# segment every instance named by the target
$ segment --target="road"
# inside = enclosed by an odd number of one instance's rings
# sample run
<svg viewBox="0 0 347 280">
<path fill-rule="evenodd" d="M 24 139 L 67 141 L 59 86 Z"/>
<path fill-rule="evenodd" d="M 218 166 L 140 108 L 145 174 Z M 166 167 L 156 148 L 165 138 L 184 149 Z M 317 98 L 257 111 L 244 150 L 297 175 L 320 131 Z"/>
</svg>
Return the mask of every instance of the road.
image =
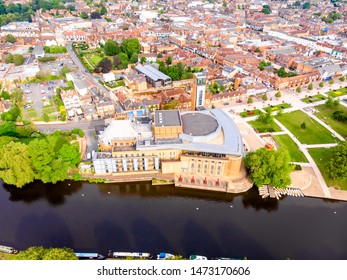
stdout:
<svg viewBox="0 0 347 280">
<path fill-rule="evenodd" d="M 82 73 L 86 76 L 87 76 L 90 81 L 94 84 L 94 86 L 101 90 L 101 91 L 106 97 L 110 98 L 109 90 L 106 87 L 99 83 L 99 82 L 84 66 L 76 55 L 72 47 L 72 42 L 68 42 L 66 46 L 71 58 L 77 66 Z M 123 111 L 124 109 L 122 105 L 118 100 L 116 106 L 116 111 Z"/>
</svg>

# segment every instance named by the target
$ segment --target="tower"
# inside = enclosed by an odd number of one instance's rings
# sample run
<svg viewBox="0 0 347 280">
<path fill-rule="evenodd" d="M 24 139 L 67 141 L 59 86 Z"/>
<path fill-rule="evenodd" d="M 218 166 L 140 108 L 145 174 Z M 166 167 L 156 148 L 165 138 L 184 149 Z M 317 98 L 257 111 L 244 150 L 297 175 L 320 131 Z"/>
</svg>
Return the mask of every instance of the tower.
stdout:
<svg viewBox="0 0 347 280">
<path fill-rule="evenodd" d="M 194 73 L 193 82 L 192 92 L 191 97 L 192 95 L 191 102 L 191 110 L 195 110 L 199 107 L 204 107 L 205 105 L 205 99 L 206 77 L 204 73 Z"/>
</svg>

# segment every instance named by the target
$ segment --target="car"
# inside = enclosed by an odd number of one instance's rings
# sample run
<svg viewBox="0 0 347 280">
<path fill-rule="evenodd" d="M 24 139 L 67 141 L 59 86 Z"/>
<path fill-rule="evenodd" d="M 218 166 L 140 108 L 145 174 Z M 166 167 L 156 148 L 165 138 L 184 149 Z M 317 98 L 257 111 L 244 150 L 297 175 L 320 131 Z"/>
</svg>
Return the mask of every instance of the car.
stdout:
<svg viewBox="0 0 347 280">
<path fill-rule="evenodd" d="M 85 71 L 85 73 L 88 73 L 89 72 L 86 68 Z"/>
<path fill-rule="evenodd" d="M 24 105 L 24 107 L 25 109 L 30 108 L 32 108 L 31 104 L 28 104 Z"/>
<path fill-rule="evenodd" d="M 45 90 L 41 90 L 41 94 L 45 94 L 47 92 Z"/>
<path fill-rule="evenodd" d="M 49 100 L 50 99 L 53 97 L 50 95 L 47 96 Z"/>
<path fill-rule="evenodd" d="M 228 104 L 230 103 L 226 102 L 222 104 L 225 106 L 230 105 Z"/>
</svg>

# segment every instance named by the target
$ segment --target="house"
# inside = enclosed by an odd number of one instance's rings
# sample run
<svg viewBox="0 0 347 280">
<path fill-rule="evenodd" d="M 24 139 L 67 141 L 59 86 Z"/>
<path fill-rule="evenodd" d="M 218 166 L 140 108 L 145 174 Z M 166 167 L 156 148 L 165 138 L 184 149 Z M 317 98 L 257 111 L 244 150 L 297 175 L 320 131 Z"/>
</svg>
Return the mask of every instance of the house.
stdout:
<svg viewBox="0 0 347 280">
<path fill-rule="evenodd" d="M 39 46 L 35 46 L 32 52 L 32 55 L 35 56 L 36 59 L 44 57 L 45 53 L 44 50 L 43 45 L 37 45 Z"/>
<path fill-rule="evenodd" d="M 70 90 L 68 91 L 62 90 L 60 94 L 61 98 L 64 103 L 65 108 L 68 110 L 70 110 L 74 108 L 80 108 L 82 104 L 79 96 L 76 92 L 75 90 Z"/>
<path fill-rule="evenodd" d="M 102 78 L 105 83 L 115 81 L 115 77 L 114 73 L 109 72 L 111 73 L 106 73 L 102 75 Z"/>
<path fill-rule="evenodd" d="M 145 76 L 142 74 L 128 73 L 124 75 L 124 82 L 126 86 L 130 88 L 134 91 L 143 91 L 147 90 L 147 84 Z"/>
<path fill-rule="evenodd" d="M 96 109 L 98 116 L 102 117 L 107 116 L 113 116 L 115 113 L 115 108 L 113 102 L 108 98 L 104 98 L 102 99 L 96 103 Z"/>
</svg>

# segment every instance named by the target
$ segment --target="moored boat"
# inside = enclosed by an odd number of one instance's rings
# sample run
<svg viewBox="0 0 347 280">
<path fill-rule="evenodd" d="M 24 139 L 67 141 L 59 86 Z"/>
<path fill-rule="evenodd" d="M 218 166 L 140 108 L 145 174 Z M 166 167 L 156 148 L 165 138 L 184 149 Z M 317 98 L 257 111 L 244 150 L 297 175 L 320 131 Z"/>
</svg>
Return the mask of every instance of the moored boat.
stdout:
<svg viewBox="0 0 347 280">
<path fill-rule="evenodd" d="M 75 254 L 78 258 L 82 260 L 85 259 L 104 260 L 105 258 L 106 257 L 102 255 L 97 253 L 87 253 L 75 252 Z"/>
<path fill-rule="evenodd" d="M 208 258 L 204 256 L 198 255 L 190 255 L 189 258 L 189 260 L 207 260 Z"/>
<path fill-rule="evenodd" d="M 175 257 L 174 255 L 169 253 L 162 252 L 157 255 L 157 260 L 162 260 L 169 259 Z"/>
<path fill-rule="evenodd" d="M 151 257 L 150 253 L 142 252 L 114 252 L 110 250 L 108 254 L 109 257 L 118 258 L 125 258 L 129 257 L 138 258 L 149 259 Z"/>
<path fill-rule="evenodd" d="M 16 250 L 12 247 L 1 245 L 0 246 L 0 252 L 2 252 L 10 254 L 17 254 L 18 252 L 18 250 Z"/>
</svg>

